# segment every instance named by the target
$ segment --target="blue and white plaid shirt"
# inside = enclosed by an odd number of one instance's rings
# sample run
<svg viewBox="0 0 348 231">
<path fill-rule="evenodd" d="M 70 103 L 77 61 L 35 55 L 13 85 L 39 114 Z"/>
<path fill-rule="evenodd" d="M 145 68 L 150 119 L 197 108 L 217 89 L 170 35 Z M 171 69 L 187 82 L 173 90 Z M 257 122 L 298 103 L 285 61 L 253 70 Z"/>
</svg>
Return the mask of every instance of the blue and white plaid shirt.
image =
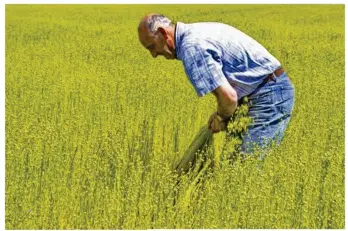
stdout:
<svg viewBox="0 0 348 231">
<path fill-rule="evenodd" d="M 176 54 L 177 58 L 183 62 L 187 76 L 197 92 L 198 96 L 202 96 L 212 91 L 221 85 L 228 82 L 236 91 L 239 99 L 253 92 L 262 82 L 266 78 L 268 74 L 272 73 L 281 66 L 279 61 L 273 56 L 261 45 L 256 41 L 242 32 L 235 28 L 226 24 L 209 22 L 188 24 L 177 22 L 176 26 L 175 39 Z"/>
</svg>

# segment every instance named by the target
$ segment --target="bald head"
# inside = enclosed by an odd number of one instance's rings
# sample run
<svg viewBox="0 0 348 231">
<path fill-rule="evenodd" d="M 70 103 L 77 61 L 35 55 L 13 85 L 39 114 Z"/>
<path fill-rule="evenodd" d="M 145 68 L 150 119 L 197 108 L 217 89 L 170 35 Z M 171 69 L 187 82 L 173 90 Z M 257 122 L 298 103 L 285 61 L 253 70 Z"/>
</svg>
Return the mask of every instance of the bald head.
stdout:
<svg viewBox="0 0 348 231">
<path fill-rule="evenodd" d="M 153 13 L 151 13 L 149 14 L 144 16 L 141 20 L 138 27 L 138 30 L 145 29 L 146 29 L 146 28 L 149 23 L 149 21 L 151 21 L 152 16 L 157 15 Z"/>
<path fill-rule="evenodd" d="M 152 33 L 156 33 L 158 27 L 173 27 L 174 25 L 170 19 L 165 16 L 161 14 L 154 13 L 150 13 L 142 18 L 141 22 L 139 24 L 138 30 L 147 30 Z"/>
<path fill-rule="evenodd" d="M 149 50 L 153 56 L 153 57 L 157 57 L 157 55 L 163 55 L 168 59 L 172 59 L 173 55 L 168 53 L 169 51 L 173 53 L 174 47 L 175 46 L 174 41 L 174 32 L 175 26 L 170 19 L 165 16 L 161 14 L 154 13 L 150 13 L 142 18 L 138 26 L 138 32 L 139 40 L 143 46 Z M 175 50 L 174 52 L 174 57 L 175 57 Z"/>
</svg>

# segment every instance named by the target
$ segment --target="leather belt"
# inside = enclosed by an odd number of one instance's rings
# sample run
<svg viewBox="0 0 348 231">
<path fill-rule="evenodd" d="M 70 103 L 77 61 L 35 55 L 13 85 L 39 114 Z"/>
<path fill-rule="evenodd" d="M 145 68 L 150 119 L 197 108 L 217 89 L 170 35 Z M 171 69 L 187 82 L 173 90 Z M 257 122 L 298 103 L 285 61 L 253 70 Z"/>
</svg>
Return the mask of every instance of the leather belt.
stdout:
<svg viewBox="0 0 348 231">
<path fill-rule="evenodd" d="M 275 77 L 273 76 L 278 77 L 284 73 L 285 72 L 283 68 L 281 67 L 279 68 L 272 73 L 269 74 L 258 87 L 259 88 L 263 86 L 265 84 L 271 80 L 275 79 L 273 78 Z M 242 98 L 238 100 L 238 105 L 243 104 L 244 98 L 247 97 L 248 97 L 254 93 L 252 93 L 248 95 L 243 97 Z M 250 106 L 251 105 L 251 101 L 250 100 L 247 104 Z"/>
<path fill-rule="evenodd" d="M 269 74 L 264 80 L 265 83 L 269 82 L 269 81 L 274 79 L 274 75 L 276 77 L 278 77 L 284 73 L 284 71 L 282 67 L 279 68 L 272 73 Z"/>
</svg>

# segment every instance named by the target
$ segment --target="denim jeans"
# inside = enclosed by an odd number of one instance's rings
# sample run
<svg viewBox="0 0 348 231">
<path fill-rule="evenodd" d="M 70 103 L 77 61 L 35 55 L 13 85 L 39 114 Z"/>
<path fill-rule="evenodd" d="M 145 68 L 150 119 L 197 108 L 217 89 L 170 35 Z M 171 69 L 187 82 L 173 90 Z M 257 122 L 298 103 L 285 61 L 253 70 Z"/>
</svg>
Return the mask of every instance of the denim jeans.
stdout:
<svg viewBox="0 0 348 231">
<path fill-rule="evenodd" d="M 241 148 L 243 154 L 252 154 L 255 147 L 260 147 L 263 149 L 270 145 L 274 140 L 278 146 L 279 145 L 290 120 L 294 102 L 294 86 L 290 81 L 288 75 L 284 72 L 283 74 L 273 79 L 266 83 L 261 84 L 253 93 L 248 96 L 249 102 L 249 110 L 248 114 L 254 121 L 249 125 L 246 133 L 242 137 L 243 140 Z M 263 153 L 260 157 L 263 158 Z"/>
</svg>

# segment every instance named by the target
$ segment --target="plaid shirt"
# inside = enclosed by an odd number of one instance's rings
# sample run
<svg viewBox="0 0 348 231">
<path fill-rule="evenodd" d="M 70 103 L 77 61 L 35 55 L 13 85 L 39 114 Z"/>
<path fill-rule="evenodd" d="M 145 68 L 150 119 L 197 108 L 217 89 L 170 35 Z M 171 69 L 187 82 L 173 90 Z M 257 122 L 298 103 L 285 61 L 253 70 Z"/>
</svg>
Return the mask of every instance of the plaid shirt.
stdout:
<svg viewBox="0 0 348 231">
<path fill-rule="evenodd" d="M 210 23 L 212 22 L 187 24 L 177 22 L 176 26 L 175 37 L 176 57 L 183 62 L 186 74 L 194 87 L 198 96 L 203 96 L 225 83 L 229 83 L 236 91 L 239 99 L 253 92 L 269 74 L 273 72 L 280 67 L 280 62 L 274 57 L 261 45 L 256 41 L 234 27 L 220 23 Z"/>
</svg>

